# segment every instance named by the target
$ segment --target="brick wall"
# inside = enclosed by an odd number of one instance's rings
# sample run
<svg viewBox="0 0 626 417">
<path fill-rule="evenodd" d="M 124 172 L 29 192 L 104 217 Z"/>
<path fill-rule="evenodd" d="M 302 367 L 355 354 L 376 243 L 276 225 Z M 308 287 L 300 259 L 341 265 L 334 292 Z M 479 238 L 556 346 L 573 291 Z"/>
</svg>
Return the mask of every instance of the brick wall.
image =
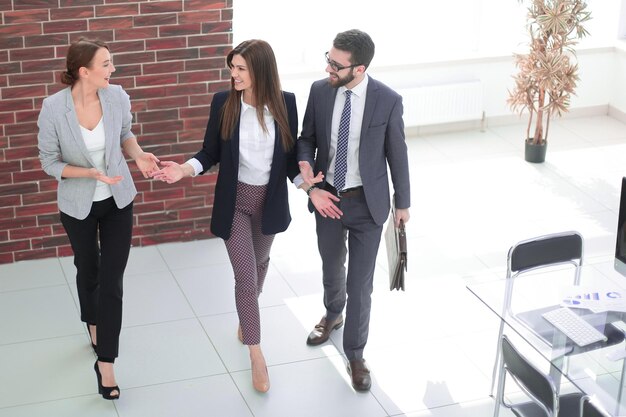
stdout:
<svg viewBox="0 0 626 417">
<path fill-rule="evenodd" d="M 229 87 L 229 75 L 225 69 L 225 56 L 232 47 L 232 0 L 187 0 L 165 1 L 101 0 L 1 0 L 0 8 L 0 264 L 29 259 L 71 255 L 71 249 L 59 220 L 56 198 L 57 182 L 42 171 L 38 158 L 36 121 L 43 99 L 65 87 L 59 81 L 69 43 L 81 36 L 101 39 L 109 44 L 116 68 L 112 82 L 123 86 L 131 97 L 134 120 L 133 130 L 144 150 L 152 152 L 161 159 L 182 162 L 200 149 L 213 93 Z M 131 168 L 139 193 L 135 201 L 134 232 L 133 245 L 138 246 L 211 237 L 209 230 L 215 174 L 185 179 L 173 185 L 145 180 L 131 161 Z"/>
</svg>

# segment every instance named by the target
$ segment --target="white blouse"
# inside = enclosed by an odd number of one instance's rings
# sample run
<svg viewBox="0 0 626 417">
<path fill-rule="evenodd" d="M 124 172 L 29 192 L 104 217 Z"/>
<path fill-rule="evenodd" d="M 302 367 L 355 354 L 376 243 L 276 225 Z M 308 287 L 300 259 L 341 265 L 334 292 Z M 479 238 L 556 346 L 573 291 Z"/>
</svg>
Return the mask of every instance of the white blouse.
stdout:
<svg viewBox="0 0 626 417">
<path fill-rule="evenodd" d="M 102 117 L 96 127 L 92 131 L 82 126 L 80 126 L 81 133 L 85 144 L 95 165 L 95 168 L 104 173 L 106 173 L 105 150 L 105 134 L 104 129 L 103 120 Z M 95 190 L 92 201 L 100 201 L 113 196 L 109 185 L 101 181 L 97 181 Z"/>
</svg>

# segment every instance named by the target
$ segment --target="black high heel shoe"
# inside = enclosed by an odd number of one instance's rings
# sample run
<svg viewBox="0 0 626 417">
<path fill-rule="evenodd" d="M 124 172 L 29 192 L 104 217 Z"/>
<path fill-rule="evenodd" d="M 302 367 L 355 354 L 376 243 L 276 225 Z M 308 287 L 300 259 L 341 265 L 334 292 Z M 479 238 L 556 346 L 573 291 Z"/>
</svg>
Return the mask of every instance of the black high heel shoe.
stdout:
<svg viewBox="0 0 626 417">
<path fill-rule="evenodd" d="M 104 399 L 111 400 L 119 399 L 121 391 L 117 385 L 112 387 L 106 387 L 102 385 L 102 376 L 99 369 L 97 360 L 94 365 L 94 369 L 97 375 L 98 389 L 99 394 L 101 394 Z M 117 395 L 111 395 L 112 391 L 117 391 Z"/>
<path fill-rule="evenodd" d="M 94 350 L 94 352 L 96 351 L 97 347 L 93 342 L 92 336 L 90 330 L 90 325 L 93 325 L 89 323 L 86 323 L 86 327 L 87 327 L 88 334 L 92 349 Z"/>
</svg>

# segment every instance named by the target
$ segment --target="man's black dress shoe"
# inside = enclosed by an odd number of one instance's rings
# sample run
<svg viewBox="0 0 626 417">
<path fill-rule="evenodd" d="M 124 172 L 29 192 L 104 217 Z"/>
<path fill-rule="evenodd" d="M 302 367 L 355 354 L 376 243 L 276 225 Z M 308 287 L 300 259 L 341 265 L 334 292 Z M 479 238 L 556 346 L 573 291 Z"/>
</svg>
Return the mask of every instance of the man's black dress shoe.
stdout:
<svg viewBox="0 0 626 417">
<path fill-rule="evenodd" d="M 338 329 L 343 325 L 343 317 L 340 315 L 333 321 L 329 323 L 327 322 L 326 317 L 323 317 L 320 322 L 316 325 L 314 329 L 309 335 L 307 339 L 307 344 L 314 346 L 319 345 L 326 342 L 329 338 L 331 331 Z"/>
<path fill-rule="evenodd" d="M 357 391 L 369 391 L 371 387 L 371 381 L 370 372 L 364 359 L 358 359 L 354 360 L 350 360 L 347 366 L 347 370 L 350 375 L 353 388 Z"/>
</svg>

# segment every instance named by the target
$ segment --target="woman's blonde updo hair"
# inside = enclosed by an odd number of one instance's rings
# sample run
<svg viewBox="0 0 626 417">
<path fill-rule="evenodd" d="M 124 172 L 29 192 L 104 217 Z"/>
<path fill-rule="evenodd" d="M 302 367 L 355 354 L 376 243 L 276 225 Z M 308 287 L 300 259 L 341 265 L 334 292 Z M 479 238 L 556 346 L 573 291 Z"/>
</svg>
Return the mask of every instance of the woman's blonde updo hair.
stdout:
<svg viewBox="0 0 626 417">
<path fill-rule="evenodd" d="M 66 70 L 61 73 L 61 83 L 72 86 L 79 80 L 79 76 L 78 72 L 81 67 L 89 67 L 95 55 L 100 48 L 105 48 L 109 51 L 109 47 L 103 42 L 98 40 L 92 40 L 84 38 L 81 38 L 71 44 L 68 50 L 66 58 Z"/>
</svg>

